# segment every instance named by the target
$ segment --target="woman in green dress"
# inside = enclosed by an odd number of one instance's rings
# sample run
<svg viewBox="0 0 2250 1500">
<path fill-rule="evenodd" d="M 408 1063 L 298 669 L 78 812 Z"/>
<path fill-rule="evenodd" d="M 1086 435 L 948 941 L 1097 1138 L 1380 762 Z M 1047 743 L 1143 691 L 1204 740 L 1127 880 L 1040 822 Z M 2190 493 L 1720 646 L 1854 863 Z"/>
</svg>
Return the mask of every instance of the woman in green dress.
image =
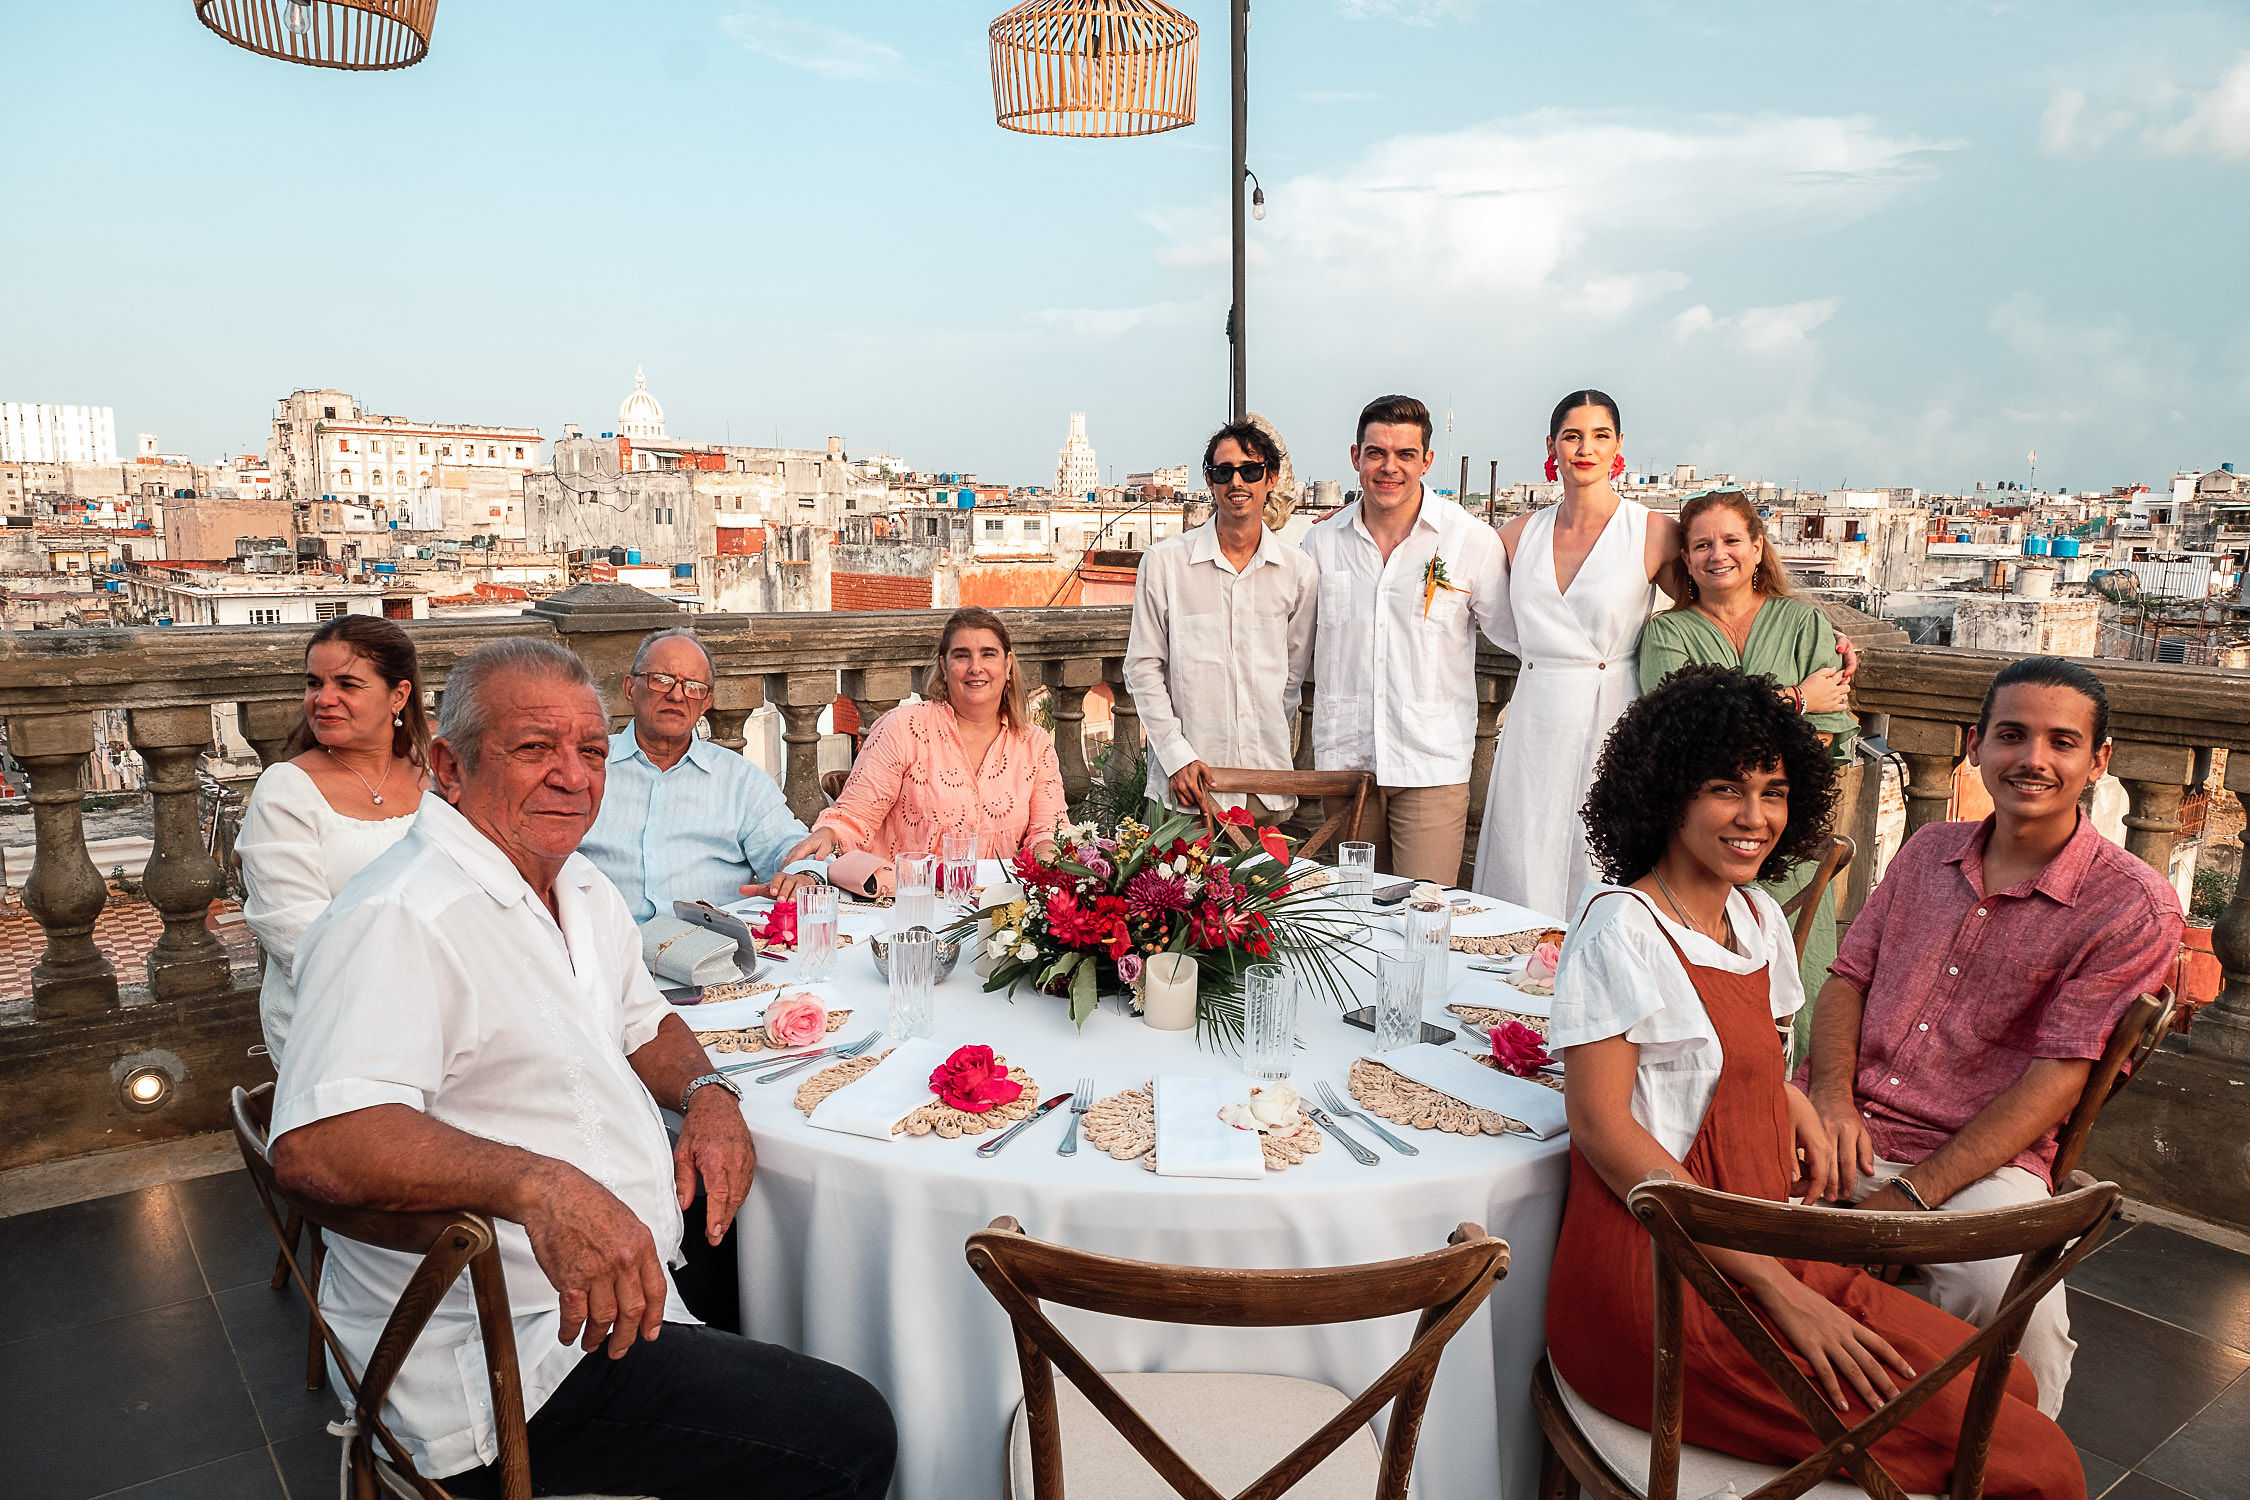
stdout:
<svg viewBox="0 0 2250 1500">
<path fill-rule="evenodd" d="M 1688 501 L 1679 513 L 1687 598 L 1647 622 L 1639 648 L 1641 690 L 1648 692 L 1685 664 L 1709 664 L 1771 678 L 1825 741 L 1834 760 L 1848 763 L 1859 724 L 1849 709 L 1848 675 L 1832 624 L 1819 608 L 1793 593 L 1756 508 L 1738 491 L 1704 494 Z M 1836 952 L 1834 903 L 1824 900 L 1816 912 L 1800 969 L 1807 997 L 1817 994 Z M 1784 903 L 1811 880 L 1815 865 L 1808 860 L 1766 890 Z M 1795 1055 L 1801 1055 L 1809 1038 L 1811 1003 L 1798 1011 Z"/>
</svg>

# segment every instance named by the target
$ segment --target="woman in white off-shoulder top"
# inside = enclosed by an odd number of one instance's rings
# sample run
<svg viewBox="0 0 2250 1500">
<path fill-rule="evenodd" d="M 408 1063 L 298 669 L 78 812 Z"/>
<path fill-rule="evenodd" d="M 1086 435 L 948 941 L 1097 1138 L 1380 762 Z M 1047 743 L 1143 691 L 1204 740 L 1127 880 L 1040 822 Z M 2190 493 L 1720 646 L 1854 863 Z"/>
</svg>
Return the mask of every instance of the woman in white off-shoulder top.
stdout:
<svg viewBox="0 0 2250 1500">
<path fill-rule="evenodd" d="M 252 791 L 236 846 L 246 889 L 245 918 L 268 956 L 259 1009 L 268 1049 L 278 1072 L 295 1009 L 294 968 L 298 939 L 353 877 L 409 831 L 425 788 L 429 726 L 422 703 L 416 649 L 402 628 L 380 617 L 348 614 L 319 626 L 307 647 L 304 716 L 277 761 L 261 775 Z"/>
</svg>

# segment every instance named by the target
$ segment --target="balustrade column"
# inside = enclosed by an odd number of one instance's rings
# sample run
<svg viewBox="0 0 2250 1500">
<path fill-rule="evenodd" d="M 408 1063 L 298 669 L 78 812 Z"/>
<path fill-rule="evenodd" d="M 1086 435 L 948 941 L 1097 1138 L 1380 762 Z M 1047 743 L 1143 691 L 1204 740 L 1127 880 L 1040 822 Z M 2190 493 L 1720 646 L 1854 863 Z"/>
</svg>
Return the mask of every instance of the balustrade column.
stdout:
<svg viewBox="0 0 2250 1500">
<path fill-rule="evenodd" d="M 79 780 L 94 742 L 89 714 L 8 716 L 8 752 L 27 770 L 35 832 L 35 857 L 23 894 L 24 905 L 46 935 L 45 953 L 31 976 L 36 1019 L 100 1014 L 117 1008 L 118 990 L 114 969 L 93 941 L 92 931 L 107 902 L 107 887 L 85 848 Z"/>
<path fill-rule="evenodd" d="M 171 1000 L 222 992 L 229 986 L 227 955 L 206 923 L 221 880 L 221 868 L 205 849 L 200 825 L 197 762 L 210 747 L 212 726 L 208 707 L 188 707 L 128 710 L 129 740 L 144 760 L 153 807 L 154 845 L 144 876 L 144 891 L 164 921 L 164 931 L 147 960 L 147 981 L 157 998 Z"/>
<path fill-rule="evenodd" d="M 1955 771 L 1963 755 L 1963 733 L 1958 725 L 1936 721 L 1911 719 L 1893 715 L 1888 745 L 1903 756 L 1910 772 L 1905 790 L 1907 838 L 1926 823 L 1945 820 L 1952 801 Z"/>
<path fill-rule="evenodd" d="M 2192 748 L 2124 742 L 2114 746 L 2109 770 L 2123 785 L 2129 797 L 2129 810 L 2124 820 L 2126 850 L 2148 863 L 2165 881 L 2170 882 L 2174 841 L 2182 826 L 2180 811 L 2186 785 L 2192 776 L 2196 754 Z"/>
<path fill-rule="evenodd" d="M 269 700 L 236 703 L 236 719 L 238 730 L 256 753 L 262 768 L 273 764 L 303 716 L 303 704 L 296 700 Z"/>
<path fill-rule="evenodd" d="M 719 675 L 706 711 L 713 742 L 739 755 L 746 744 L 745 720 L 764 703 L 763 683 L 758 676 Z"/>
<path fill-rule="evenodd" d="M 1041 663 L 1041 680 L 1055 698 L 1055 740 L 1066 797 L 1072 804 L 1084 798 L 1093 780 L 1084 749 L 1084 698 L 1092 686 L 1103 680 L 1103 662 L 1096 658 L 1069 658 Z"/>
<path fill-rule="evenodd" d="M 2191 1051 L 2250 1066 L 2250 869 L 2238 880 L 2233 897 L 2214 926 L 2211 946 L 2222 968 L 2224 986 L 2215 1001 L 2196 1016 L 2189 1037 Z M 2224 786 L 2250 807 L 2250 751 L 2234 750 L 2228 755 Z"/>
<path fill-rule="evenodd" d="M 912 669 L 901 667 L 880 668 L 846 669 L 840 673 L 842 694 L 851 700 L 860 717 L 862 736 L 870 731 L 878 720 L 916 689 Z"/>
<path fill-rule="evenodd" d="M 1110 688 L 1113 696 L 1112 713 L 1113 730 L 1112 741 L 1115 751 L 1129 758 L 1144 752 L 1145 748 L 1138 714 L 1129 688 L 1124 678 L 1122 657 L 1104 658 L 1102 665 L 1102 679 Z"/>
<path fill-rule="evenodd" d="M 1298 770 L 1315 770 L 1312 724 L 1316 684 L 1309 678 L 1303 683 L 1301 700 L 1295 728 L 1292 767 Z"/>
<path fill-rule="evenodd" d="M 838 695 L 835 672 L 766 673 L 765 698 L 777 707 L 783 717 L 784 773 L 781 784 L 788 804 L 797 817 L 809 825 L 826 806 L 819 784 L 818 754 L 819 736 L 817 724 L 819 714 L 830 706 Z"/>
</svg>

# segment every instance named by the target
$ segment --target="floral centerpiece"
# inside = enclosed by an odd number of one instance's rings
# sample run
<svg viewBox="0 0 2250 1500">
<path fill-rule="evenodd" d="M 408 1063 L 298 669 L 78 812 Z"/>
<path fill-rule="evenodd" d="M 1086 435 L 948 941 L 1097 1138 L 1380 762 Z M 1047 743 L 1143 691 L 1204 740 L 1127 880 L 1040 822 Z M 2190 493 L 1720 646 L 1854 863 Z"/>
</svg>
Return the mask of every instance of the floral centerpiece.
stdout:
<svg viewBox="0 0 2250 1500">
<path fill-rule="evenodd" d="M 1273 829 L 1258 829 L 1252 847 L 1242 850 L 1206 831 L 1193 814 L 1167 814 L 1153 802 L 1146 807 L 1154 828 L 1128 816 L 1106 829 L 1089 822 L 1058 826 L 1055 847 L 1044 859 L 1018 854 L 1006 899 L 990 904 L 947 931 L 960 938 L 989 921 L 987 992 L 1007 991 L 1024 984 L 1068 1001 L 1071 1018 L 1082 1026 L 1104 992 L 1137 991 L 1146 958 L 1161 953 L 1184 953 L 1198 960 L 1197 1031 L 1239 1041 L 1243 1030 L 1243 980 L 1249 965 L 1287 958 L 1318 990 L 1340 1003 L 1349 993 L 1342 965 L 1362 968 L 1360 924 L 1323 889 L 1292 885 L 1288 839 Z M 1221 818 L 1244 828 L 1253 826 L 1248 812 L 1235 808 Z"/>
</svg>

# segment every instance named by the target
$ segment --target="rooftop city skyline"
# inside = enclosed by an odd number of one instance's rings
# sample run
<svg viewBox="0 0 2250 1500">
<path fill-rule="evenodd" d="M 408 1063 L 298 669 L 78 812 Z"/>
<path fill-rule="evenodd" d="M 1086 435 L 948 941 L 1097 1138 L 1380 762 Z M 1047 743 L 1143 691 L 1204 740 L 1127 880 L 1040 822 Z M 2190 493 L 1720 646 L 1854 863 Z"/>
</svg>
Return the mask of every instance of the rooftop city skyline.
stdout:
<svg viewBox="0 0 2250 1500">
<path fill-rule="evenodd" d="M 1084 410 L 1107 477 L 1191 457 L 1224 398 L 1223 18 L 1206 13 L 1200 124 L 1144 141 L 1070 142 L 1013 137 L 992 126 L 981 8 L 681 3 L 641 17 L 559 0 L 532 26 L 504 7 L 449 6 L 427 63 L 393 76 L 352 77 L 273 67 L 209 38 L 182 4 L 118 31 L 81 7 L 39 8 L 0 21 L 16 69 L 0 124 L 55 145 L 11 159 L 10 199 L 47 230 L 8 237 L 0 277 L 22 290 L 0 365 L 6 399 L 115 406 L 118 428 L 197 455 L 261 449 L 274 398 L 297 386 L 337 385 L 373 409 L 431 419 L 611 430 L 623 372 L 645 364 L 677 438 L 877 450 L 1023 484 L 1044 482 L 1070 411 Z M 1261 6 L 1253 35 L 1251 156 L 1270 206 L 1252 234 L 1250 403 L 1281 426 L 1308 477 L 1341 477 L 1352 415 L 1369 395 L 1403 388 L 1456 415 L 1451 450 L 1529 478 L 1552 397 L 1591 382 L 1621 398 L 1635 467 L 1690 462 L 1813 489 L 1868 482 L 1953 490 L 2023 472 L 2036 447 L 2041 480 L 2092 490 L 2244 457 L 2250 318 L 2233 264 L 2250 223 L 2250 15 L 2215 4 L 2172 8 L 2161 28 L 2088 4 L 1975 10 L 1916 3 L 1810 17 L 1763 4 L 1712 16 L 1666 3 L 1621 4 L 1598 17 L 1468 0 Z"/>
</svg>

